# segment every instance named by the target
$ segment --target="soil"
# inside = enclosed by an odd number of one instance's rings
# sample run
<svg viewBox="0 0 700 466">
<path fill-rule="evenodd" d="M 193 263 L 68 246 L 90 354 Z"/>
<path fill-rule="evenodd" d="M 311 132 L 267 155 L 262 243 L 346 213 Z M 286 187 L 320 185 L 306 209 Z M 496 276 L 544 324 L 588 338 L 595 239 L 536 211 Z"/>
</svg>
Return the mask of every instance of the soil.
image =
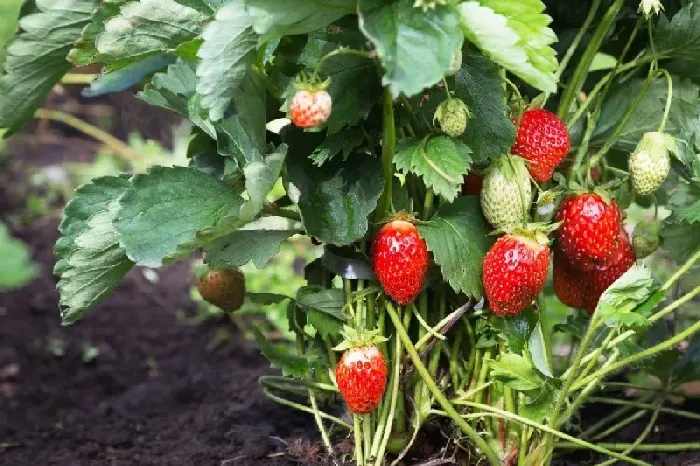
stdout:
<svg viewBox="0 0 700 466">
<path fill-rule="evenodd" d="M 39 271 L 37 278 L 23 290 L 0 294 L 0 466 L 59 465 L 64 466 L 195 465 L 267 465 L 320 464 L 322 457 L 312 417 L 269 401 L 260 391 L 257 380 L 262 375 L 274 373 L 266 362 L 226 320 L 193 326 L 182 319 L 180 313 L 191 314 L 195 308 L 189 297 L 191 274 L 189 263 L 181 263 L 158 271 L 158 283 L 147 280 L 140 268 L 131 271 L 109 299 L 80 322 L 67 328 L 60 325 L 53 267 L 53 245 L 58 236 L 55 214 L 26 224 L 12 222 L 14 234 L 28 242 Z M 21 208 L 24 179 L 12 174 L 76 159 L 88 159 L 93 146 L 74 139 L 75 145 L 51 144 L 30 148 L 13 146 L 12 169 L 0 167 L 0 216 L 5 217 Z M 679 442 L 698 441 L 700 429 L 694 421 L 662 415 L 648 442 Z M 700 452 L 671 454 L 649 454 L 642 458 L 654 465 L 700 465 Z M 603 460 L 602 456 L 581 452 L 558 458 L 556 466 L 595 464 Z M 647 423 L 645 419 L 628 427 L 613 441 L 632 442 Z M 592 406 L 585 409 L 583 419 L 592 421 L 611 411 L 609 406 Z M 212 349 L 211 344 L 222 328 L 233 335 Z M 700 411 L 700 405 L 686 404 L 684 409 Z M 77 135 L 63 132 L 61 138 L 73 138 Z M 432 464 L 411 460 L 406 464 Z"/>
</svg>

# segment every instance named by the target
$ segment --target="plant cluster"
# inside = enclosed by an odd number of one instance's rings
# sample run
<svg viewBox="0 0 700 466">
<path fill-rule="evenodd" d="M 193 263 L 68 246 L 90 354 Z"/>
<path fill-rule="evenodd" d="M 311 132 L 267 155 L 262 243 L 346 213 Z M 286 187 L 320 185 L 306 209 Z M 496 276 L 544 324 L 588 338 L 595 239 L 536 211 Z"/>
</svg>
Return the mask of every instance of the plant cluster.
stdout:
<svg viewBox="0 0 700 466">
<path fill-rule="evenodd" d="M 284 375 L 260 379 L 270 399 L 312 414 L 330 456 L 338 438 L 352 434 L 357 465 L 378 465 L 404 457 L 429 421 L 441 421 L 445 452 L 485 459 L 490 465 L 547 465 L 557 449 L 588 449 L 631 464 L 649 464 L 630 456 L 647 438 L 667 394 L 700 375 L 695 339 L 685 356 L 676 347 L 700 331 L 700 322 L 664 334 L 663 320 L 700 292 L 699 286 L 683 294 L 682 281 L 700 257 L 700 27 L 700 2 L 626 2 L 622 0 L 556 3 L 549 14 L 541 0 L 326 0 L 60 0 L 27 2 L 0 79 L 0 126 L 15 132 L 34 115 L 50 90 L 75 66 L 102 65 L 102 72 L 85 91 L 92 97 L 140 85 L 139 98 L 182 115 L 192 122 L 188 167 L 153 167 L 145 174 L 100 177 L 81 187 L 66 208 L 56 249 L 62 322 L 75 323 L 107 296 L 133 266 L 160 267 L 202 251 L 206 267 L 197 274 L 201 296 L 228 312 L 242 306 L 245 279 L 237 268 L 249 262 L 263 268 L 290 236 L 307 235 L 323 247 L 323 256 L 305 266 L 307 284 L 293 296 L 249 292 L 244 298 L 260 305 L 285 302 L 293 345 L 275 345 L 257 331 L 260 350 Z M 636 443 L 623 445 L 596 443 L 621 427 L 626 405 L 592 426 L 576 427 L 579 408 L 607 385 L 609 376 L 642 363 L 643 374 L 659 378 L 663 387 L 633 407 L 652 418 Z M 638 262 L 661 247 L 677 265 L 671 273 Z M 652 213 L 629 236 L 624 219 L 640 208 Z M 553 354 L 553 341 L 567 341 L 573 349 L 568 358 Z M 555 307 L 577 308 L 555 324 Z"/>
</svg>

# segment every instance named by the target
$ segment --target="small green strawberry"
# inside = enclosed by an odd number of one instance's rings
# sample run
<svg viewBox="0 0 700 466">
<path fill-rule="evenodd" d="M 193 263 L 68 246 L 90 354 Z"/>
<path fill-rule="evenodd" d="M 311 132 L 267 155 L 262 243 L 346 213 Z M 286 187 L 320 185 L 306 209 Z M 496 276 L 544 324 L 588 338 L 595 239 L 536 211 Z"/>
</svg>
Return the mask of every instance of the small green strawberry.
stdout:
<svg viewBox="0 0 700 466">
<path fill-rule="evenodd" d="M 442 131 L 449 136 L 455 138 L 461 136 L 466 129 L 468 120 L 471 116 L 470 112 L 467 106 L 462 100 L 453 98 L 445 101 L 440 104 L 434 114 L 434 120 L 437 120 Z"/>
<path fill-rule="evenodd" d="M 669 150 L 675 147 L 675 140 L 670 136 L 663 133 L 655 132 L 650 132 L 643 135 L 635 150 L 630 157 L 629 162 L 629 168 L 630 178 L 635 191 L 640 195 L 646 195 L 650 194 L 659 188 L 668 175 L 670 170 L 670 161 Z"/>
<path fill-rule="evenodd" d="M 659 234 L 660 226 L 658 222 L 641 221 L 637 225 L 634 230 L 632 237 L 632 245 L 638 258 L 645 258 L 654 252 L 658 249 L 660 242 Z"/>
<path fill-rule="evenodd" d="M 527 222 L 526 213 L 529 209 L 532 196 L 532 189 L 526 165 L 522 158 L 505 155 L 495 160 L 489 168 L 483 182 L 483 187 L 481 193 L 481 204 L 484 215 L 491 225 L 496 229 L 504 230 L 512 226 L 522 225 Z"/>
</svg>

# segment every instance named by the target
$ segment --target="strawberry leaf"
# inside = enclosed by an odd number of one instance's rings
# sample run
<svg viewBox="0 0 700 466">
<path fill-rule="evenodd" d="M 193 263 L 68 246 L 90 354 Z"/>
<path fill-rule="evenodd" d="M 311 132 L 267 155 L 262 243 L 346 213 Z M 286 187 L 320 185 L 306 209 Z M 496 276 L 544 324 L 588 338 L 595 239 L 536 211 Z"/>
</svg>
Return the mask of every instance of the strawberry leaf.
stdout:
<svg viewBox="0 0 700 466">
<path fill-rule="evenodd" d="M 285 344 L 276 344 L 269 341 L 257 327 L 253 327 L 253 332 L 256 340 L 263 354 L 271 363 L 271 367 L 281 369 L 283 375 L 290 376 L 301 377 L 307 375 L 310 369 L 309 361 L 305 358 L 294 354 L 291 345 Z"/>
<path fill-rule="evenodd" d="M 501 355 L 498 360 L 489 360 L 488 364 L 491 369 L 491 376 L 513 389 L 526 391 L 538 389 L 545 383 L 524 357 L 518 355 L 506 353 Z"/>
<path fill-rule="evenodd" d="M 356 127 L 352 127 L 330 135 L 314 150 L 310 157 L 315 165 L 320 166 L 342 153 L 344 162 L 348 158 L 352 151 L 364 142 L 364 136 L 361 128 Z"/>
<path fill-rule="evenodd" d="M 272 257 L 279 252 L 281 243 L 291 236 L 300 231 L 294 228 L 290 221 L 277 217 L 264 217 L 228 235 L 216 240 L 212 243 L 205 246 L 206 262 L 214 267 L 226 265 L 241 266 L 252 261 L 257 268 L 264 268 Z"/>
<path fill-rule="evenodd" d="M 533 86 L 545 92 L 552 93 L 556 91 L 557 79 L 555 75 L 558 65 L 555 52 L 550 45 L 556 41 L 555 33 L 548 27 L 551 17 L 543 13 L 545 6 L 540 0 L 524 0 L 516 2 L 505 2 L 498 0 L 480 0 L 461 3 L 457 7 L 461 16 L 461 25 L 467 39 L 478 47 L 495 62 Z"/>
<path fill-rule="evenodd" d="M 453 89 L 456 97 L 461 98 L 467 105 L 472 115 L 462 139 L 473 151 L 473 157 L 479 157 L 478 161 L 482 162 L 507 152 L 514 143 L 515 133 L 515 127 L 512 122 L 507 116 L 508 108 L 505 102 L 506 94 L 498 67 L 486 57 L 476 52 L 469 52 L 469 59 L 464 61 L 461 68 L 454 77 L 455 84 Z"/>
<path fill-rule="evenodd" d="M 655 285 L 650 269 L 642 265 L 634 265 L 618 279 L 602 294 L 595 311 L 604 321 L 609 326 L 643 326 L 646 321 L 645 316 L 633 311 L 651 295 L 654 290 Z"/>
<path fill-rule="evenodd" d="M 326 0 L 322 2 L 315 0 L 295 0 L 291 2 L 287 0 L 245 0 L 245 6 L 248 13 L 253 19 L 253 27 L 256 33 L 262 36 L 261 40 L 267 41 L 281 36 L 303 34 L 322 28 L 345 15 L 355 13 L 356 0 Z"/>
<path fill-rule="evenodd" d="M 449 201 L 454 200 L 460 191 L 464 176 L 468 171 L 471 164 L 471 150 L 463 142 L 442 135 L 420 141 L 412 140 L 403 140 L 394 157 L 394 162 L 397 168 L 403 173 L 414 173 L 422 177 L 426 185 L 434 190 L 435 194 L 440 196 Z"/>
<path fill-rule="evenodd" d="M 215 121 L 221 119 L 236 90 L 242 83 L 244 78 L 255 58 L 255 52 L 257 45 L 257 37 L 252 28 L 252 18 L 245 12 L 243 0 L 233 0 L 224 5 L 216 14 L 214 21 L 207 25 L 203 33 L 204 41 L 198 52 L 198 56 L 202 59 L 197 68 L 197 92 L 202 95 L 201 105 L 208 109 L 210 118 Z"/>
<path fill-rule="evenodd" d="M 482 273 L 482 265 L 483 259 L 493 240 L 487 235 L 490 231 L 481 212 L 478 196 L 468 196 L 457 199 L 454 203 L 444 205 L 430 221 L 417 225 L 420 235 L 426 242 L 428 249 L 433 252 L 435 261 L 440 267 L 444 278 L 456 292 L 462 292 L 478 299 L 483 296 Z"/>
<path fill-rule="evenodd" d="M 389 86 L 393 95 L 397 96 L 402 93 L 410 97 L 440 81 L 451 66 L 456 53 L 462 46 L 463 36 L 459 30 L 459 15 L 453 6 L 439 5 L 426 11 L 414 7 L 414 0 L 399 0 L 392 2 L 381 0 L 360 0 L 358 4 L 360 26 L 364 34 L 374 45 L 378 55 L 384 66 L 383 84 Z"/>
<path fill-rule="evenodd" d="M 98 59 L 109 64 L 117 62 L 114 66 L 121 67 L 127 63 L 141 59 L 148 55 L 156 53 L 176 52 L 178 46 L 197 37 L 202 32 L 202 23 L 208 16 L 194 9 L 179 4 L 173 0 L 141 0 L 128 3 L 121 7 L 119 14 L 104 22 L 104 31 L 98 35 L 95 44 L 99 53 Z"/>
<path fill-rule="evenodd" d="M 655 33 L 655 37 L 656 53 L 665 58 L 671 57 L 683 59 L 697 62 L 700 61 L 700 4 L 697 2 L 689 2 L 686 6 L 680 9 L 669 21 L 665 15 L 661 15 Z"/>
<path fill-rule="evenodd" d="M 4 74 L 0 75 L 0 128 L 8 128 L 5 138 L 15 132 L 33 117 L 34 111 L 42 104 L 53 87 L 72 66 L 65 58 L 73 45 L 90 19 L 91 14 L 99 2 L 95 0 L 36 0 L 36 7 L 39 12 L 21 18 L 19 25 L 20 31 L 7 47 L 7 55 L 4 65 Z"/>
<path fill-rule="evenodd" d="M 68 55 L 68 60 L 76 66 L 87 66 L 96 63 L 98 52 L 95 46 L 95 40 L 100 34 L 104 32 L 104 25 L 107 20 L 119 14 L 121 6 L 129 2 L 129 0 L 106 0 L 101 2 L 97 9 L 93 12 L 91 20 L 85 27 L 75 45 Z"/>
<path fill-rule="evenodd" d="M 241 197 L 227 186 L 212 176 L 185 167 L 154 167 L 147 174 L 133 176 L 132 187 L 121 196 L 119 214 L 115 223 L 121 242 L 131 260 L 139 264 L 154 267 L 160 266 L 166 258 L 170 260 L 186 255 L 200 245 L 196 233 L 206 231 L 206 239 L 200 240 L 205 243 L 217 235 L 222 236 L 241 225 L 237 224 L 238 213 L 243 201 Z"/>
<path fill-rule="evenodd" d="M 343 290 L 339 289 L 330 289 L 314 292 L 318 287 L 307 287 L 300 290 L 297 296 L 297 306 L 307 313 L 308 323 L 312 325 L 323 337 L 336 336 L 340 334 L 345 320 L 343 309 L 345 302 Z"/>
<path fill-rule="evenodd" d="M 367 155 L 361 154 L 354 156 L 352 164 L 327 163 L 320 167 L 315 167 L 303 152 L 290 149 L 287 165 L 290 184 L 301 192 L 298 203 L 307 234 L 329 244 L 349 244 L 363 238 L 368 228 L 368 216 L 376 207 L 378 199 L 383 190 L 383 181 L 381 169 L 377 160 Z"/>
<path fill-rule="evenodd" d="M 0 261 L 0 292 L 21 287 L 30 281 L 35 276 L 35 267 L 31 264 L 29 251 L 24 243 L 11 237 L 4 224 L 0 222 L 0 257 L 2 257 L 2 261 Z"/>
<path fill-rule="evenodd" d="M 57 285 L 60 297 L 59 303 L 61 310 L 62 324 L 67 325 L 73 323 L 82 318 L 91 309 L 108 295 L 134 264 L 128 259 L 124 250 L 119 243 L 119 237 L 114 224 L 118 210 L 118 202 L 114 200 L 105 205 L 104 209 L 98 211 L 83 224 L 84 228 L 75 236 L 73 248 L 56 267 L 60 267 L 60 280 Z"/>
</svg>

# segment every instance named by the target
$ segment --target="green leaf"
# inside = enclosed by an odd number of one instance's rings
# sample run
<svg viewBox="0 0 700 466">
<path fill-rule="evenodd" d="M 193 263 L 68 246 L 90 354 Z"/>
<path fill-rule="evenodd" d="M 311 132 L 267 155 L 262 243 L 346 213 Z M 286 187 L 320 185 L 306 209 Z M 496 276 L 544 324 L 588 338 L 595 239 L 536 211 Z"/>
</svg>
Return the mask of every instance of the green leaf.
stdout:
<svg viewBox="0 0 700 466">
<path fill-rule="evenodd" d="M 268 340 L 258 328 L 254 327 L 253 330 L 254 335 L 263 355 L 270 361 L 271 367 L 281 369 L 284 376 L 290 376 L 301 377 L 307 375 L 310 369 L 310 363 L 303 357 L 295 355 L 291 345 L 287 344 L 275 344 L 268 341 Z"/>
<path fill-rule="evenodd" d="M 451 202 L 456 198 L 460 191 L 463 180 L 471 165 L 471 150 L 463 143 L 445 135 L 441 135 L 419 141 L 411 140 L 402 140 L 394 157 L 394 162 L 397 168 L 404 174 L 411 172 L 422 177 L 427 187 L 432 188 L 436 194 Z"/>
<path fill-rule="evenodd" d="M 657 130 L 663 114 L 667 96 L 667 84 L 665 79 L 659 78 L 652 83 L 635 111 L 624 127 L 614 147 L 627 152 L 633 151 L 644 133 Z M 643 79 L 632 79 L 612 89 L 602 106 L 601 113 L 592 138 L 591 145 L 598 147 L 603 145 L 611 136 L 620 120 L 641 92 L 643 85 Z M 682 129 L 689 124 L 689 120 L 698 118 L 700 111 L 698 104 L 699 87 L 691 82 L 673 79 L 673 99 L 669 118 L 664 132 L 670 135 L 681 137 Z"/>
<path fill-rule="evenodd" d="M 227 112 L 227 116 L 216 124 L 219 143 L 219 153 L 238 159 L 239 165 L 243 166 L 256 161 L 262 161 L 266 153 L 266 123 L 265 90 L 259 81 L 254 77 L 252 73 L 248 73 L 233 95 L 233 107 Z"/>
<path fill-rule="evenodd" d="M 157 71 L 164 69 L 175 61 L 175 57 L 171 55 L 156 55 L 128 65 L 115 71 L 109 72 L 98 77 L 86 88 L 81 92 L 82 96 L 92 98 L 105 94 L 123 91 L 139 83 L 146 77 Z"/>
<path fill-rule="evenodd" d="M 99 53 L 98 59 L 106 63 L 135 61 L 154 53 L 174 52 L 180 44 L 191 40 L 201 33 L 203 21 L 208 17 L 194 9 L 179 4 L 173 0 L 141 0 L 128 3 L 121 8 L 119 15 L 110 18 L 104 25 L 104 31 L 96 38 L 96 47 Z"/>
<path fill-rule="evenodd" d="M 546 347 L 544 341 L 544 335 L 541 327 L 541 323 L 538 321 L 530 336 L 528 342 L 528 346 L 533 364 L 541 373 L 548 377 L 553 377 L 553 373 L 552 368 L 546 354 Z"/>
<path fill-rule="evenodd" d="M 494 61 L 533 86 L 545 92 L 552 93 L 556 91 L 557 79 L 555 75 L 558 65 L 555 52 L 550 45 L 556 41 L 556 36 L 548 26 L 551 21 L 550 17 L 544 13 L 545 5 L 539 0 L 522 0 L 517 2 L 497 0 L 480 0 L 461 3 L 457 7 L 461 15 L 461 24 L 466 38 L 477 46 Z"/>
<path fill-rule="evenodd" d="M 445 205 L 426 223 L 417 225 L 422 238 L 426 241 L 428 249 L 433 252 L 435 261 L 440 267 L 444 278 L 456 292 L 462 292 L 478 299 L 483 296 L 482 279 L 482 265 L 483 259 L 492 242 L 488 234 L 491 230 L 487 226 L 480 209 L 478 196 L 469 196 L 456 199 L 454 203 Z"/>
<path fill-rule="evenodd" d="M 217 227 L 223 218 L 236 218 L 243 201 L 241 197 L 220 181 L 213 177 L 192 169 L 181 167 L 153 167 L 147 174 L 133 176 L 132 187 L 123 194 L 120 200 L 120 211 L 115 223 L 121 242 L 131 260 L 140 265 L 155 267 L 162 265 L 164 259 L 173 259 L 172 255 L 178 252 L 178 246 L 189 245 L 183 253 L 192 251 L 197 232 Z"/>
<path fill-rule="evenodd" d="M 529 402 L 519 405 L 518 407 L 520 415 L 529 419 L 535 422 L 541 423 L 548 419 L 551 414 L 553 406 L 555 406 L 558 398 L 560 395 L 560 391 L 549 383 L 547 386 L 529 396 Z"/>
<path fill-rule="evenodd" d="M 601 296 L 595 311 L 604 321 L 608 326 L 631 325 L 643 325 L 646 321 L 645 316 L 632 312 L 638 305 L 642 303 L 653 293 L 655 286 L 650 269 L 643 265 L 634 265 L 611 285 Z"/>
<path fill-rule="evenodd" d="M 289 296 L 271 293 L 246 293 L 246 299 L 253 303 L 265 306 L 275 304 L 279 304 L 287 300 L 291 299 Z"/>
<path fill-rule="evenodd" d="M 174 0 L 178 3 L 182 5 L 196 10 L 204 14 L 209 15 L 213 14 L 226 0 Z"/>
<path fill-rule="evenodd" d="M 454 7 L 440 5 L 426 11 L 414 7 L 414 0 L 399 0 L 392 2 L 386 2 L 382 0 L 360 0 L 358 5 L 360 25 L 363 32 L 374 45 L 384 67 L 383 84 L 389 86 L 393 95 L 397 96 L 402 93 L 410 97 L 440 81 L 451 66 L 455 55 L 462 45 L 463 36 L 459 29 L 460 18 Z"/>
<path fill-rule="evenodd" d="M 221 119 L 235 92 L 242 83 L 245 76 L 254 61 L 257 42 L 257 37 L 252 28 L 252 18 L 245 12 L 243 0 L 231 0 L 217 11 L 215 20 L 205 27 L 203 34 L 204 41 L 197 55 L 202 59 L 197 68 L 197 92 L 203 96 L 201 102 L 204 107 L 209 109 L 209 117 L 215 121 Z"/>
<path fill-rule="evenodd" d="M 11 237 L 4 224 L 0 223 L 0 257 L 2 257 L 2 261 L 0 261 L 0 292 L 22 287 L 30 281 L 35 275 L 35 268 L 31 263 L 29 251 L 26 245 L 20 241 Z"/>
<path fill-rule="evenodd" d="M 345 317 L 343 313 L 343 308 L 345 303 L 343 290 L 339 289 L 329 289 L 316 292 L 311 292 L 317 287 L 310 287 L 305 289 L 301 289 L 297 297 L 297 305 L 307 313 L 309 323 L 324 337 L 335 336 L 340 334 Z"/>
<path fill-rule="evenodd" d="M 672 17 L 670 21 L 662 14 L 660 18 L 655 33 L 655 40 L 656 50 L 659 55 L 665 58 L 671 57 L 694 61 L 696 62 L 700 61 L 700 5 L 696 2 L 689 2 L 686 6 L 682 8 Z"/>
<path fill-rule="evenodd" d="M 468 58 L 454 77 L 455 83 L 452 89 L 457 97 L 463 100 L 469 108 L 472 115 L 462 139 L 473 150 L 473 157 L 478 157 L 478 161 L 482 162 L 508 152 L 514 142 L 515 134 L 515 127 L 512 122 L 507 116 L 508 108 L 505 102 L 506 93 L 498 68 L 492 61 L 477 52 L 470 52 Z"/>
<path fill-rule="evenodd" d="M 253 18 L 253 27 L 256 33 L 262 36 L 261 40 L 265 41 L 288 35 L 304 34 L 322 28 L 348 14 L 355 13 L 356 0 L 325 0 L 321 2 L 314 0 L 296 0 L 292 2 L 285 0 L 244 0 L 248 14 Z"/>
<path fill-rule="evenodd" d="M 513 354 L 507 353 L 501 355 L 498 360 L 489 360 L 488 363 L 491 370 L 491 376 L 508 386 L 516 390 L 521 390 L 525 391 L 539 388 L 543 385 L 543 381 L 524 357 Z"/>
<path fill-rule="evenodd" d="M 194 64 L 183 60 L 179 60 L 169 66 L 166 73 L 157 73 L 138 95 L 139 98 L 152 105 L 158 106 L 180 114 L 188 119 L 213 139 L 217 137 L 216 128 L 207 118 L 207 111 L 202 107 L 201 98 L 195 91 L 197 79 L 195 73 Z"/>
<path fill-rule="evenodd" d="M 83 230 L 75 238 L 74 247 L 64 259 L 57 288 L 59 292 L 62 323 L 66 325 L 71 324 L 82 318 L 90 310 L 107 296 L 134 264 L 127 257 L 124 250 L 119 243 L 119 236 L 113 223 L 118 212 L 118 204 L 116 200 L 108 203 L 103 210 L 97 212 L 88 219 Z"/>
<path fill-rule="evenodd" d="M 65 58 L 90 18 L 92 12 L 98 4 L 98 0 L 36 0 L 37 13 L 26 16 L 20 20 L 20 31 L 7 47 L 7 56 L 4 65 L 4 73 L 0 78 L 0 128 L 8 128 L 5 138 L 15 132 L 33 117 L 34 111 L 42 104 L 53 87 L 72 66 Z"/>
<path fill-rule="evenodd" d="M 281 243 L 298 232 L 288 220 L 277 217 L 264 217 L 230 234 L 215 241 L 205 247 L 206 262 L 214 267 L 226 265 L 241 266 L 252 261 L 257 268 L 264 268 L 272 257 L 279 252 Z"/>
<path fill-rule="evenodd" d="M 274 186 L 280 175 L 287 151 L 287 146 L 282 144 L 277 150 L 260 161 L 255 160 L 247 164 L 243 169 L 245 180 L 245 185 L 249 200 L 241 207 L 240 218 L 244 221 L 252 220 L 262 209 L 267 195 Z"/>
<path fill-rule="evenodd" d="M 526 310 L 510 318 L 495 316 L 492 317 L 491 322 L 494 328 L 499 331 L 506 340 L 509 348 L 512 353 L 518 354 L 522 353 L 537 323 L 537 316 L 531 307 Z"/>
<path fill-rule="evenodd" d="M 75 246 L 75 237 L 86 229 L 88 219 L 97 213 L 106 210 L 109 203 L 119 198 L 131 185 L 128 174 L 117 177 L 113 176 L 94 178 L 90 183 L 80 186 L 77 190 L 74 197 L 69 201 L 64 209 L 63 218 L 59 226 L 62 236 L 56 244 L 56 252 L 59 257 L 65 257 Z"/>
<path fill-rule="evenodd" d="M 95 40 L 100 34 L 104 32 L 104 25 L 107 20 L 119 14 L 120 8 L 130 0 L 105 0 L 100 2 L 100 6 L 94 11 L 90 22 L 85 27 L 75 45 L 68 55 L 68 60 L 76 66 L 87 66 L 96 62 L 98 52 L 95 46 Z"/>
<path fill-rule="evenodd" d="M 330 135 L 324 139 L 322 143 L 318 146 L 310 156 L 310 158 L 315 165 L 320 167 L 325 163 L 331 160 L 341 153 L 345 162 L 353 150 L 362 144 L 364 140 L 364 136 L 361 128 L 352 127 Z"/>
<path fill-rule="evenodd" d="M 379 161 L 365 154 L 356 154 L 352 164 L 327 163 L 322 167 L 314 167 L 303 151 L 294 151 L 289 154 L 287 167 L 290 183 L 301 192 L 298 203 L 307 233 L 328 244 L 350 244 L 364 237 L 368 228 L 368 215 L 376 208 L 377 202 L 383 190 L 383 180 Z"/>
</svg>

